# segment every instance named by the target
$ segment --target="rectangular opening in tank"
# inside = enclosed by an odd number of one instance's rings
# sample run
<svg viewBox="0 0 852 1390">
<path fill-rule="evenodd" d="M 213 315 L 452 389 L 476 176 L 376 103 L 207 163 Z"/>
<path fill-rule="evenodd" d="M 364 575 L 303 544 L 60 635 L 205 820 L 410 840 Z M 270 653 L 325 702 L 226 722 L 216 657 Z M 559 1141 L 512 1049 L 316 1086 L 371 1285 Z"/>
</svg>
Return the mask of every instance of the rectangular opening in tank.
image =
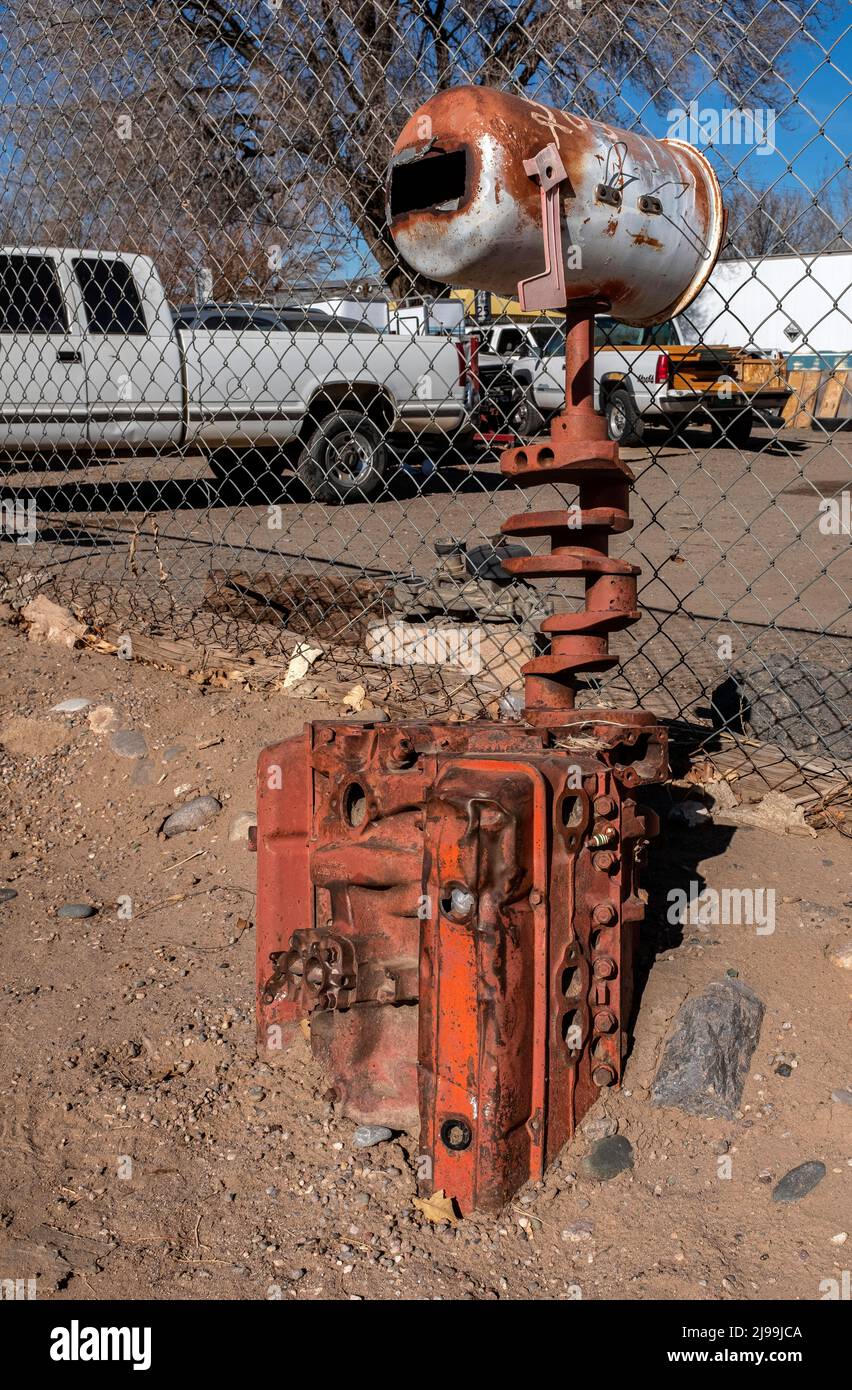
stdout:
<svg viewBox="0 0 852 1390">
<path fill-rule="evenodd" d="M 448 152 L 435 152 L 422 157 L 395 164 L 391 169 L 390 211 L 392 219 L 411 212 L 428 210 L 440 212 L 456 210 L 464 198 L 466 181 L 466 151 L 459 150 Z"/>
</svg>

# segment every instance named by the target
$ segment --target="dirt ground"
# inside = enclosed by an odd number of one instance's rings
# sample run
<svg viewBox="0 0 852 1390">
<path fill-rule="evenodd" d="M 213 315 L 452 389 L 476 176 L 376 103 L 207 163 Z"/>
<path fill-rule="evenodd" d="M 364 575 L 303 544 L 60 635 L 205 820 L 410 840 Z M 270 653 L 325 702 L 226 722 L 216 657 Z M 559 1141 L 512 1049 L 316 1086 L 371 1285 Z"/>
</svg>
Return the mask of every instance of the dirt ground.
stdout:
<svg viewBox="0 0 852 1390">
<path fill-rule="evenodd" d="M 405 1136 L 364 1151 L 353 1150 L 353 1127 L 324 1098 L 327 1085 L 302 1042 L 275 1072 L 255 1060 L 253 1029 L 253 856 L 228 833 L 238 812 L 252 809 L 255 755 L 262 745 L 298 729 L 304 719 L 343 712 L 285 697 L 206 688 L 172 674 L 105 655 L 30 642 L 6 624 L 0 626 L 0 762 L 7 787 L 0 854 L 0 886 L 18 894 L 0 903 L 2 1073 L 0 1079 L 0 1278 L 36 1278 L 39 1298 L 176 1299 L 820 1299 L 852 1260 L 852 1109 L 831 1093 L 852 1084 L 852 975 L 830 959 L 838 943 L 852 940 L 852 842 L 831 831 L 814 838 L 666 822 L 650 866 L 657 887 L 702 876 L 711 887 L 774 887 L 778 898 L 775 932 L 730 924 L 681 933 L 658 917 L 645 928 L 646 975 L 624 1091 L 603 1097 L 590 1119 L 613 1118 L 634 1149 L 634 1168 L 603 1184 L 581 1175 L 589 1134 L 579 1133 L 541 1185 L 522 1191 L 501 1217 L 435 1227 L 413 1208 L 415 1139 Z M 729 1123 L 651 1106 L 649 1087 L 671 1019 L 686 996 L 734 971 L 767 1005 L 738 1117 Z M 81 714 L 50 713 L 52 705 L 77 695 L 110 705 L 147 744 L 146 759 L 120 758 Z M 156 833 L 164 817 L 195 792 L 214 792 L 224 807 L 209 827 L 164 841 Z M 785 1172 L 810 1159 L 825 1163 L 824 1180 L 798 1203 L 773 1203 L 772 1187 Z M 82 920 L 56 915 L 67 903 L 92 903 L 98 912 Z"/>
<path fill-rule="evenodd" d="M 170 636 L 188 636 L 210 571 L 392 576 L 433 574 L 439 538 L 483 543 L 519 505 L 548 509 L 574 499 L 574 489 L 527 488 L 523 499 L 492 456 L 463 457 L 448 450 L 432 475 L 398 470 L 376 502 L 329 506 L 308 500 L 290 474 L 250 494 L 232 482 L 216 483 L 200 456 L 104 460 L 68 469 L 20 460 L 5 471 L 0 492 L 37 510 L 38 543 L 3 547 L 3 563 L 31 571 L 45 565 L 60 601 L 117 602 L 138 630 L 157 616 Z M 656 429 L 643 447 L 621 451 L 637 479 L 631 502 L 634 530 L 611 539 L 612 553 L 640 566 L 638 625 L 612 637 L 622 679 L 646 706 L 691 717 L 721 678 L 717 637 L 726 637 L 734 664 L 764 655 L 804 655 L 834 670 L 849 661 L 849 537 L 820 530 L 822 500 L 842 496 L 852 480 L 852 434 L 795 429 L 757 433 L 749 451 L 719 446 L 697 428 L 675 441 Z M 268 646 L 276 629 L 260 622 L 253 643 Z M 224 623 L 216 635 L 220 645 L 233 649 L 237 637 Z M 559 580 L 562 598 L 583 585 Z"/>
</svg>

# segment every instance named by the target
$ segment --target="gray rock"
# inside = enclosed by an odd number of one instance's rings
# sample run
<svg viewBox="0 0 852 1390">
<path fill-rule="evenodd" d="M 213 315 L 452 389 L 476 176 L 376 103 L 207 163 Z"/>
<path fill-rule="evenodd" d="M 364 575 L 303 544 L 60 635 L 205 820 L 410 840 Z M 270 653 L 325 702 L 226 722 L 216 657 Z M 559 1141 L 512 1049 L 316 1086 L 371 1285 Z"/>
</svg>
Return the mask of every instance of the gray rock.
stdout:
<svg viewBox="0 0 852 1390">
<path fill-rule="evenodd" d="M 88 918 L 95 915 L 97 910 L 93 905 L 82 903 L 65 903 L 57 911 L 57 916 L 65 918 L 78 919 Z"/>
<path fill-rule="evenodd" d="M 615 1135 L 618 1131 L 618 1120 L 613 1117 L 603 1116 L 593 1116 L 586 1120 L 581 1127 L 582 1133 L 590 1142 Z"/>
<path fill-rule="evenodd" d="M 589 1240 L 593 1237 L 593 1228 L 591 1223 L 584 1221 L 572 1223 L 562 1230 L 562 1240 L 567 1242 L 580 1243 Z"/>
<path fill-rule="evenodd" d="M 0 903 L 14 900 L 18 895 L 16 890 L 9 888 L 0 888 Z"/>
<path fill-rule="evenodd" d="M 175 760 L 181 756 L 185 751 L 184 745 L 171 745 L 163 751 L 162 758 L 162 762 L 170 762 Z"/>
<path fill-rule="evenodd" d="M 582 1161 L 581 1168 L 583 1175 L 601 1181 L 608 1181 L 627 1169 L 632 1168 L 634 1160 L 632 1146 L 626 1136 L 612 1135 L 601 1139 L 594 1144 Z"/>
<path fill-rule="evenodd" d="M 833 1102 L 848 1105 L 852 1105 L 852 1088 L 846 1087 L 832 1091 L 831 1098 Z"/>
<path fill-rule="evenodd" d="M 110 744 L 113 752 L 119 756 L 130 759 L 142 759 L 147 757 L 148 751 L 147 744 L 143 734 L 136 730 L 119 730 L 111 735 Z"/>
<path fill-rule="evenodd" d="M 137 760 L 130 777 L 130 783 L 134 786 L 149 786 L 154 784 L 156 780 L 156 770 L 153 763 L 149 757 Z"/>
<path fill-rule="evenodd" d="M 675 1106 L 691 1114 L 732 1119 L 739 1105 L 750 1060 L 758 1041 L 765 1009 L 764 1004 L 749 988 L 735 978 L 709 984 L 702 993 L 687 1000 L 678 1012 L 651 1090 L 651 1103 L 660 1106 Z"/>
<path fill-rule="evenodd" d="M 821 1161 L 808 1161 L 787 1172 L 773 1189 L 772 1198 L 775 1202 L 788 1203 L 797 1201 L 812 1191 L 826 1174 L 826 1166 Z"/>
<path fill-rule="evenodd" d="M 80 712 L 94 702 L 89 698 L 83 697 L 75 697 L 63 701 L 52 707 L 51 712 L 70 714 Z"/>
<path fill-rule="evenodd" d="M 368 1148 L 391 1139 L 394 1131 L 384 1126 L 376 1125 L 361 1125 L 356 1128 L 353 1138 L 354 1146 L 361 1149 Z"/>
<path fill-rule="evenodd" d="M 221 811 L 221 803 L 213 795 L 203 795 L 194 798 L 169 815 L 161 826 L 161 833 L 168 838 L 187 831 L 201 829 Z"/>
</svg>

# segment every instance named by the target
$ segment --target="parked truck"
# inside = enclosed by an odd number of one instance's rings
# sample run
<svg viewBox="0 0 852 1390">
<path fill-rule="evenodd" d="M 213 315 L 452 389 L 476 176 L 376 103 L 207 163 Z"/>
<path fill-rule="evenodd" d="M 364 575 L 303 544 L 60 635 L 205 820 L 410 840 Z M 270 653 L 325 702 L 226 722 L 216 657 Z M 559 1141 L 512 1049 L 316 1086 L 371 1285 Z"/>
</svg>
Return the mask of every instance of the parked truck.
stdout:
<svg viewBox="0 0 852 1390">
<path fill-rule="evenodd" d="M 468 342 L 363 328 L 341 333 L 339 324 L 286 325 L 247 321 L 236 324 L 176 321 L 154 263 L 143 255 L 59 248 L 8 247 L 0 249 L 0 447 L 6 455 L 28 450 L 53 454 L 204 451 L 216 476 L 234 478 L 242 487 L 256 482 L 259 471 L 280 469 L 288 447 L 297 471 L 314 498 L 330 503 L 375 497 L 395 459 L 415 441 L 425 449 L 470 434 L 475 393 Z"/>
<path fill-rule="evenodd" d="M 676 318 L 656 327 L 635 327 L 601 314 L 596 318 L 595 405 L 605 414 L 610 437 L 625 445 L 640 444 L 646 423 L 710 425 L 716 435 L 741 448 L 747 444 L 757 423 L 777 425 L 790 392 L 781 358 L 691 341 L 689 325 Z M 537 322 L 503 321 L 487 329 L 478 355 L 483 400 L 496 404 L 510 430 L 523 439 L 538 434 L 564 401 L 564 336 L 558 320 L 549 319 Z"/>
</svg>

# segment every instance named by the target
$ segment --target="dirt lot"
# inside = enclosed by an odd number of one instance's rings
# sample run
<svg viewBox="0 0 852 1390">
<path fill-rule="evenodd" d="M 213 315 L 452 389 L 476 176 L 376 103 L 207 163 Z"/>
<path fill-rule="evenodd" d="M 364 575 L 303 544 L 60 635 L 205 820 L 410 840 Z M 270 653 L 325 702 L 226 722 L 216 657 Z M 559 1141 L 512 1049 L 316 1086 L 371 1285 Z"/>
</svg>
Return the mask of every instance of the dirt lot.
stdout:
<svg viewBox="0 0 852 1390">
<path fill-rule="evenodd" d="M 728 924 L 681 933 L 656 914 L 645 929 L 646 978 L 624 1090 L 602 1100 L 590 1118 L 610 1117 L 634 1147 L 634 1168 L 603 1184 L 581 1176 L 589 1136 L 579 1133 L 541 1186 L 523 1192 L 499 1218 L 434 1227 L 413 1209 L 415 1139 L 406 1136 L 363 1152 L 352 1149 L 353 1127 L 323 1098 L 327 1087 L 302 1042 L 274 1073 L 255 1059 L 253 1036 L 253 857 L 228 834 L 236 814 L 252 807 L 256 750 L 315 716 L 342 712 L 288 698 L 209 688 L 116 657 L 31 643 L 5 623 L 0 626 L 0 761 L 8 788 L 0 862 L 0 886 L 17 894 L 0 902 L 0 968 L 3 996 L 0 1096 L 0 1278 L 36 1278 L 39 1298 L 546 1299 L 820 1299 L 851 1262 L 852 1109 L 831 1094 L 852 1084 L 852 975 L 832 962 L 831 951 L 852 937 L 852 842 L 831 831 L 814 839 L 743 829 L 666 825 L 651 863 L 652 888 L 703 876 L 710 886 L 775 888 L 778 912 L 774 934 Z M 738 1117 L 729 1123 L 651 1107 L 648 1090 L 670 1022 L 685 996 L 735 970 L 767 1006 Z M 120 758 L 82 713 L 51 714 L 52 705 L 77 695 L 111 706 L 146 742 L 147 758 Z M 163 817 L 196 791 L 217 794 L 224 808 L 207 828 L 162 841 L 156 834 Z M 824 1162 L 826 1175 L 812 1193 L 789 1205 L 772 1202 L 772 1187 L 785 1172 L 809 1159 Z M 56 915 L 68 903 L 91 903 L 98 911 L 84 919 Z"/>
</svg>

